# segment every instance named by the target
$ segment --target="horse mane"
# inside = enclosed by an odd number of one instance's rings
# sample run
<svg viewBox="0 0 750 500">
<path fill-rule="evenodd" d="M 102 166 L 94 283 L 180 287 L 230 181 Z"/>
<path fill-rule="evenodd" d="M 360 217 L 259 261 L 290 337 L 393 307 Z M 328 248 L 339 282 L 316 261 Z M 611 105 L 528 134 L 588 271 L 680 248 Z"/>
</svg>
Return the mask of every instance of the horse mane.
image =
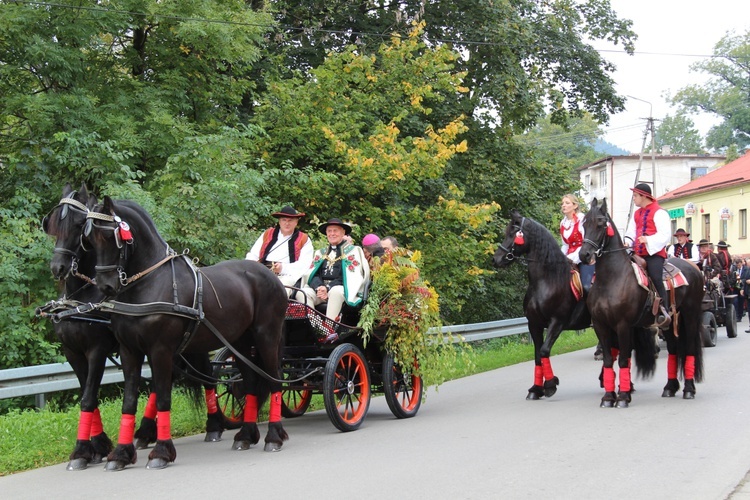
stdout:
<svg viewBox="0 0 750 500">
<path fill-rule="evenodd" d="M 570 279 L 570 264 L 567 258 L 561 251 L 559 244 L 550 231 L 540 223 L 527 217 L 523 226 L 523 231 L 527 239 L 531 242 L 529 253 L 529 272 L 532 273 L 532 267 L 537 268 L 545 275 L 546 279 L 554 281 L 554 286 L 568 286 Z"/>
<path fill-rule="evenodd" d="M 115 214 L 129 224 L 134 226 L 134 220 L 132 217 L 134 211 L 136 217 L 141 220 L 151 234 L 154 239 L 160 242 L 165 246 L 169 246 L 166 241 L 158 230 L 150 214 L 139 204 L 131 200 L 120 200 L 108 199 L 111 205 Z M 94 212 L 106 213 L 105 205 L 106 201 L 96 205 L 93 209 Z"/>
</svg>

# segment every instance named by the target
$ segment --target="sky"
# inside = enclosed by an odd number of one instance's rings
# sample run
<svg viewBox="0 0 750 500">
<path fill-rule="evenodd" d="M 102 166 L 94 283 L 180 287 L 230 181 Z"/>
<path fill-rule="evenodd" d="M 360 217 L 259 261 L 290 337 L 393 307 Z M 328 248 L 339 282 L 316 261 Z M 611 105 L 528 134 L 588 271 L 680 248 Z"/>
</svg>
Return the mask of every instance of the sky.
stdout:
<svg viewBox="0 0 750 500">
<path fill-rule="evenodd" d="M 618 93 L 627 97 L 626 110 L 611 117 L 603 139 L 631 153 L 640 153 L 649 114 L 657 120 L 669 115 L 674 116 L 677 110 L 669 106 L 663 95 L 666 91 L 672 94 L 689 84 L 704 84 L 708 78 L 707 74 L 690 70 L 690 66 L 712 54 L 715 44 L 730 30 L 740 35 L 750 29 L 750 0 L 611 0 L 611 5 L 618 17 L 633 20 L 632 30 L 638 35 L 633 56 L 626 55 L 619 46 L 599 41 L 592 44 L 599 50 L 607 50 L 601 54 L 618 67 L 613 75 Z M 719 120 L 712 115 L 691 116 L 697 128 L 703 135 Z"/>
</svg>

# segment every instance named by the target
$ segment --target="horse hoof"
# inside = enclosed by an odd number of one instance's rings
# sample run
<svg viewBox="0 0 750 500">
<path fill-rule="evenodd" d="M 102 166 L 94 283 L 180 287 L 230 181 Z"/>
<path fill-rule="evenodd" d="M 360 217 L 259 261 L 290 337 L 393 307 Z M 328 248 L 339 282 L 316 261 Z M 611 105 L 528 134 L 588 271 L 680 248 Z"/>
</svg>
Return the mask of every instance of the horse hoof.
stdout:
<svg viewBox="0 0 750 500">
<path fill-rule="evenodd" d="M 239 441 L 234 441 L 232 446 L 232 450 L 237 451 L 242 451 L 250 449 L 252 445 L 250 441 L 244 440 L 237 440 Z"/>
<path fill-rule="evenodd" d="M 146 470 L 153 470 L 164 469 L 169 465 L 169 461 L 165 459 L 161 458 L 155 458 L 149 460 L 146 466 Z"/>
<path fill-rule="evenodd" d="M 662 394 L 662 397 L 675 397 L 675 391 L 665 389 Z"/>
<path fill-rule="evenodd" d="M 539 400 L 540 398 L 539 394 L 533 391 L 529 391 L 529 392 L 526 397 L 526 400 Z"/>
<path fill-rule="evenodd" d="M 85 470 L 88 466 L 88 460 L 81 458 L 73 459 L 68 463 L 66 470 L 70 471 Z"/>
<path fill-rule="evenodd" d="M 684 391 L 683 394 L 683 399 L 695 399 L 695 393 L 690 391 Z"/>
<path fill-rule="evenodd" d="M 205 437 L 204 442 L 217 442 L 221 441 L 222 433 L 221 431 L 209 431 L 211 432 L 207 432 Z"/>
<path fill-rule="evenodd" d="M 149 443 L 148 439 L 144 438 L 138 438 L 135 442 L 135 447 L 137 450 L 142 449 L 146 449 L 148 448 L 150 443 Z"/>
<path fill-rule="evenodd" d="M 618 400 L 615 406 L 617 408 L 628 408 L 629 406 L 629 405 L 628 401 L 624 400 Z"/>
<path fill-rule="evenodd" d="M 126 468 L 127 463 L 119 461 L 108 461 L 105 465 L 105 471 L 120 471 Z"/>
<path fill-rule="evenodd" d="M 553 396 L 554 396 L 557 391 L 557 388 L 555 387 L 551 387 L 553 388 L 545 388 L 544 393 L 545 397 L 549 398 Z"/>
<path fill-rule="evenodd" d="M 276 452 L 281 451 L 282 447 L 282 444 L 270 442 L 266 442 L 264 447 L 264 451 L 269 452 Z"/>
<path fill-rule="evenodd" d="M 605 401 L 606 400 L 602 400 L 600 406 L 602 408 L 613 408 L 614 406 L 614 402 L 609 400 Z"/>
</svg>

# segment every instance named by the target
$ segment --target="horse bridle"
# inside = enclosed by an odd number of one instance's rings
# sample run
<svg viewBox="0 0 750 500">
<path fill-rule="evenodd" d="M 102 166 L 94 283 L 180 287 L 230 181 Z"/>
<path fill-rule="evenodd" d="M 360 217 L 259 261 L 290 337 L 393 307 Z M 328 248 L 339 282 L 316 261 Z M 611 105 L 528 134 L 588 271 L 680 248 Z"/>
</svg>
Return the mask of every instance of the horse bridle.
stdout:
<svg viewBox="0 0 750 500">
<path fill-rule="evenodd" d="M 513 253 L 516 244 L 515 235 L 513 240 L 509 247 L 506 248 L 501 242 L 498 247 L 507 253 L 503 258 L 510 262 L 514 261 L 517 257 Z M 521 221 L 519 225 L 514 224 L 512 227 L 516 232 L 516 237 L 519 233 L 523 234 L 522 228 L 525 221 L 525 217 L 522 217 Z M 519 257 L 520 260 L 526 260 L 522 259 Z"/>
<path fill-rule="evenodd" d="M 120 236 L 120 229 L 121 219 L 116 215 L 111 215 L 89 211 L 87 214 L 87 221 L 84 227 L 82 236 L 88 236 L 94 228 L 104 231 L 113 231 L 116 246 L 120 250 L 117 264 L 107 265 L 95 265 L 95 269 L 97 273 L 117 272 L 121 285 L 126 286 L 129 282 L 127 275 L 124 271 L 124 264 L 127 260 L 127 247 L 133 243 L 132 239 L 125 244 Z M 93 222 L 97 220 L 114 223 L 114 226 L 106 226 Z"/>
<path fill-rule="evenodd" d="M 609 240 L 612 237 L 608 234 L 608 230 L 606 226 L 612 225 L 611 219 L 605 215 L 600 215 L 596 217 L 597 221 L 597 228 L 600 227 L 600 222 L 602 221 L 606 222 L 604 230 L 601 239 L 601 243 L 598 244 L 589 238 L 584 238 L 583 242 L 591 245 L 595 250 L 594 254 L 596 257 L 600 257 L 604 254 L 611 253 L 619 251 L 628 250 L 627 247 L 620 248 L 612 250 L 605 250 Z"/>
<path fill-rule="evenodd" d="M 88 216 L 89 210 L 87 206 L 69 196 L 66 196 L 60 200 L 56 206 L 52 208 L 48 214 L 43 217 L 42 222 L 42 228 L 44 232 L 48 234 L 49 218 L 53 211 L 61 206 L 60 220 L 64 220 L 71 209 L 84 215 Z M 92 284 L 95 284 L 95 280 L 85 275 L 78 273 L 78 262 L 80 257 L 77 252 L 64 247 L 54 246 L 53 253 L 70 256 L 71 262 L 70 274 Z M 79 248 L 84 251 L 88 251 L 85 247 L 83 240 L 83 235 L 79 236 Z"/>
</svg>

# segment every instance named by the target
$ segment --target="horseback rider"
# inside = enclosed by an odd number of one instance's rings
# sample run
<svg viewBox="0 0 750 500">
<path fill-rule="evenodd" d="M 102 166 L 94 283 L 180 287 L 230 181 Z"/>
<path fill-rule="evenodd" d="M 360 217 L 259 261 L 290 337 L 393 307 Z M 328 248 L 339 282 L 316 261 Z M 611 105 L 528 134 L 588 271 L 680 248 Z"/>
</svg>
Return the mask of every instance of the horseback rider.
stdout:
<svg viewBox="0 0 750 500">
<path fill-rule="evenodd" d="M 561 250 L 571 262 L 577 265 L 579 270 L 581 283 L 585 292 L 588 292 L 591 286 L 594 274 L 594 265 L 582 263 L 579 256 L 579 252 L 583 242 L 584 235 L 583 222 L 583 218 L 579 210 L 580 203 L 577 197 L 573 194 L 567 194 L 562 197 L 561 206 L 561 210 L 564 216 L 560 224 L 560 233 L 562 241 Z"/>
<path fill-rule="evenodd" d="M 673 255 L 674 257 L 692 261 L 697 264 L 699 261 L 699 253 L 692 242 L 692 240 L 689 240 L 690 233 L 687 233 L 684 229 L 680 228 L 672 235 L 678 239 L 678 243 L 673 246 Z"/>
<path fill-rule="evenodd" d="M 624 245 L 632 247 L 635 254 L 641 257 L 646 261 L 648 276 L 657 292 L 660 299 L 660 314 L 656 319 L 656 326 L 665 330 L 671 323 L 671 318 L 665 306 L 668 302 L 666 290 L 664 286 L 662 277 L 665 261 L 667 257 L 666 247 L 670 240 L 671 235 L 669 214 L 658 203 L 652 194 L 651 186 L 644 183 L 638 183 L 634 188 L 630 188 L 633 193 L 633 201 L 638 208 L 635 212 L 624 238 Z"/>
</svg>

